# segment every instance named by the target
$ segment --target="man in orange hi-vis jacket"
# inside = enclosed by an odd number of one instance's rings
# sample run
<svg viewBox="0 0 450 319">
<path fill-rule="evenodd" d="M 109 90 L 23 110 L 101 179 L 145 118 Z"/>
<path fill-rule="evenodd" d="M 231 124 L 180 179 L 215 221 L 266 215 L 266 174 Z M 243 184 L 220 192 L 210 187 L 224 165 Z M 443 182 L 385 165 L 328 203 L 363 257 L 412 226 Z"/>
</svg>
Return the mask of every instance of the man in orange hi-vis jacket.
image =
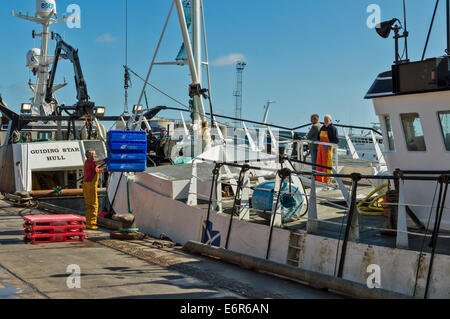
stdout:
<svg viewBox="0 0 450 319">
<path fill-rule="evenodd" d="M 324 124 L 321 129 L 319 135 L 319 142 L 337 144 L 339 139 L 337 129 L 332 123 L 332 118 L 330 115 L 326 115 L 324 119 Z M 322 166 L 333 167 L 333 147 L 326 145 L 319 145 L 318 153 L 317 158 L 317 164 Z M 316 181 L 324 183 L 329 183 L 329 178 L 322 176 L 317 176 Z M 317 167 L 317 171 L 324 173 L 332 174 L 332 171 L 324 168 Z"/>
</svg>

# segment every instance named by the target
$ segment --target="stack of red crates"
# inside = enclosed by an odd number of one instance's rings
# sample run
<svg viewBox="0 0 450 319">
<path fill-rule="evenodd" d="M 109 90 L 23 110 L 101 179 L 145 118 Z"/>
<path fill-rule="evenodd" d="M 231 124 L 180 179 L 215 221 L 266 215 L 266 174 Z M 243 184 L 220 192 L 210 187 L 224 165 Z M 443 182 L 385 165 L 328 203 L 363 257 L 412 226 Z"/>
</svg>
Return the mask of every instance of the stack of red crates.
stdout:
<svg viewBox="0 0 450 319">
<path fill-rule="evenodd" d="M 73 215 L 42 215 L 37 216 L 24 216 L 25 221 L 23 225 L 24 229 L 23 233 L 25 242 L 36 244 L 45 243 L 68 242 L 83 241 L 86 235 L 84 231 L 86 228 L 85 224 L 86 220 L 84 217 Z"/>
</svg>

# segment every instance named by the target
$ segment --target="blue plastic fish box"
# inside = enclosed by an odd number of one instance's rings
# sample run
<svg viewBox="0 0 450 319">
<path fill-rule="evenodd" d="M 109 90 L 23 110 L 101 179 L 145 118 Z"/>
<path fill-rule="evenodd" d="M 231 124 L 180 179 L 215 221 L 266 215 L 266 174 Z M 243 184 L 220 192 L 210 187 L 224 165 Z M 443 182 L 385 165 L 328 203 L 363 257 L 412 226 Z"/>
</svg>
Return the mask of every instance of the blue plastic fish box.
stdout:
<svg viewBox="0 0 450 319">
<path fill-rule="evenodd" d="M 146 162 L 134 163 L 116 163 L 108 162 L 108 171 L 113 172 L 144 172 L 146 169 Z"/>
<path fill-rule="evenodd" d="M 145 142 L 137 141 L 110 141 L 108 144 L 108 149 L 109 153 L 116 153 L 120 154 L 127 153 L 146 153 L 147 151 L 147 143 Z"/>
<path fill-rule="evenodd" d="M 107 136 L 108 156 L 108 170 L 112 172 L 141 172 L 146 170 L 147 154 L 147 137 L 146 132 L 126 131 L 110 131 Z"/>
<path fill-rule="evenodd" d="M 147 139 L 146 132 L 140 131 L 110 131 L 107 133 L 107 137 L 108 141 L 146 141 Z"/>
<path fill-rule="evenodd" d="M 110 162 L 115 163 L 136 163 L 146 161 L 146 154 L 144 153 L 137 154 L 129 153 L 120 154 L 116 153 L 110 153 L 109 160 Z"/>
</svg>

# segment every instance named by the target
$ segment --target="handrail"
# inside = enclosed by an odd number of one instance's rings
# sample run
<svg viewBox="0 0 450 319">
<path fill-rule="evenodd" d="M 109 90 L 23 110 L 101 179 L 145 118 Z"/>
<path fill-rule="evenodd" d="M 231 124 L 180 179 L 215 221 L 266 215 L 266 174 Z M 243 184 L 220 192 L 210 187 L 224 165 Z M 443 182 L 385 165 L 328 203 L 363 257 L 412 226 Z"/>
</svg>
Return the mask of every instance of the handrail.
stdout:
<svg viewBox="0 0 450 319">
<path fill-rule="evenodd" d="M 230 120 L 235 121 L 240 121 L 253 124 L 260 125 L 264 127 L 269 127 L 281 129 L 293 132 L 299 129 L 307 127 L 312 125 L 311 123 L 298 126 L 293 128 L 256 121 L 241 119 L 236 118 L 222 115 L 214 114 L 214 118 L 221 118 Z M 17 115 L 19 121 L 24 121 L 28 122 L 35 121 L 68 121 L 74 119 L 69 116 L 40 116 L 20 115 L 10 111 Z M 339 127 L 359 129 L 370 130 L 382 136 L 382 133 L 374 129 L 374 128 L 359 126 L 336 124 L 333 123 L 334 126 Z M 160 108 L 160 111 L 166 110 L 170 110 L 190 113 L 191 111 L 188 109 L 173 107 L 162 106 L 158 106 L 152 109 L 156 109 Z M 97 117 L 99 121 L 116 121 L 120 119 L 120 116 L 107 116 L 106 115 Z M 4 115 L 8 115 L 3 111 L 0 107 L 0 112 Z M 211 116 L 211 113 L 205 113 L 206 115 Z M 124 117 L 125 121 L 128 117 Z"/>
<path fill-rule="evenodd" d="M 333 123 L 333 125 L 337 127 L 348 128 L 359 129 L 370 130 L 377 134 L 382 135 L 382 133 L 377 130 L 373 128 L 368 127 L 358 126 L 347 125 L 337 124 Z"/>
<path fill-rule="evenodd" d="M 236 121 L 242 121 L 242 122 L 255 124 L 263 126 L 278 128 L 294 132 L 295 131 L 299 129 L 307 127 L 312 125 L 312 123 L 305 124 L 297 127 L 291 128 L 261 122 L 248 120 L 244 119 L 240 119 L 232 117 L 215 114 L 214 113 L 214 117 L 222 118 L 231 120 Z M 334 126 L 339 127 L 358 129 L 361 129 L 370 130 L 380 135 L 382 135 L 382 133 L 375 129 L 370 127 L 357 126 L 349 125 L 337 124 L 333 123 Z M 190 112 L 190 110 L 172 107 L 168 107 L 164 109 L 167 110 L 173 110 L 186 112 Z M 212 114 L 208 113 L 204 113 L 209 116 Z"/>
<path fill-rule="evenodd" d="M 334 126 L 338 127 L 355 129 L 368 130 L 372 131 L 377 134 L 382 135 L 382 133 L 375 129 L 370 127 L 356 126 L 350 125 L 346 125 L 333 123 Z M 312 125 L 312 123 L 308 124 L 293 128 L 294 131 L 299 129 L 307 127 Z"/>
<path fill-rule="evenodd" d="M 416 176 L 408 176 L 402 175 L 403 171 L 399 170 L 399 174 L 389 175 L 365 175 L 357 173 L 351 174 L 337 174 L 333 173 L 311 172 L 307 172 L 294 170 L 290 172 L 298 175 L 305 175 L 319 177 L 349 178 L 354 178 L 355 175 L 359 176 L 360 179 L 370 179 L 393 180 L 398 180 L 435 181 L 439 181 L 442 176 L 450 176 L 449 171 L 442 171 L 440 176 L 421 176 L 421 173 L 417 172 Z M 247 164 L 253 161 L 247 161 L 243 164 L 223 161 L 215 161 L 207 159 L 201 158 L 196 158 L 196 160 L 218 164 L 225 166 L 230 166 L 238 168 L 241 168 L 245 166 L 251 169 L 260 170 L 273 170 L 271 169 L 254 166 L 250 166 Z M 280 158 L 284 160 L 289 160 L 293 162 L 302 162 L 285 156 Z M 310 165 L 314 164 L 305 162 L 305 164 Z M 436 174 L 431 175 L 438 175 L 439 173 L 435 171 Z M 314 166 L 322 166 L 316 164 Z"/>
<path fill-rule="evenodd" d="M 293 139 L 292 142 L 296 142 L 306 144 L 322 145 L 324 146 L 337 147 L 338 145 L 338 144 L 323 142 L 318 141 L 304 140 Z"/>
<path fill-rule="evenodd" d="M 273 193 L 271 216 L 269 223 L 270 230 L 267 240 L 265 260 L 269 260 L 270 250 L 274 235 L 273 231 L 274 227 L 284 227 L 281 219 L 281 226 L 275 226 L 275 216 L 281 214 L 279 207 L 281 193 L 291 193 L 282 191 L 282 187 L 285 181 L 292 183 L 291 175 L 304 176 L 309 176 L 312 180 L 310 199 L 316 201 L 315 188 L 315 177 L 327 176 L 339 179 L 342 185 L 342 178 L 348 178 L 352 180 L 351 192 L 341 190 L 347 203 L 347 207 L 341 206 L 346 212 L 347 223 L 342 219 L 340 234 L 344 231 L 344 235 L 339 257 L 339 250 L 340 238 L 336 254 L 335 277 L 342 278 L 345 265 L 348 260 L 348 252 L 349 243 L 359 236 L 359 227 L 376 230 L 395 231 L 397 235 L 397 248 L 406 244 L 402 241 L 404 235 L 412 234 L 424 236 L 423 244 L 427 235 L 427 231 L 423 234 L 410 232 L 406 227 L 401 226 L 384 228 L 365 226 L 360 226 L 358 219 L 359 212 L 357 202 L 357 195 L 358 183 L 364 179 L 377 179 L 399 181 L 403 180 L 430 181 L 436 181 L 440 184 L 439 199 L 436 208 L 434 204 L 434 198 L 430 208 L 430 219 L 433 214 L 433 210 L 436 209 L 436 220 L 431 234 L 431 245 L 432 249 L 426 282 L 425 293 L 425 299 L 428 298 L 428 292 L 432 283 L 431 277 L 438 239 L 443 238 L 440 234 L 442 218 L 445 209 L 449 209 L 445 206 L 450 178 L 450 171 L 408 171 L 396 170 L 393 175 L 363 175 L 358 173 L 348 174 L 333 174 L 317 172 L 307 172 L 296 170 L 291 162 L 304 163 L 308 165 L 314 164 L 289 158 L 288 156 L 281 156 L 280 163 L 286 160 L 290 162 L 292 168 L 282 167 L 274 170 L 277 179 L 273 190 L 262 190 Z M 233 209 L 230 216 L 225 249 L 228 249 L 232 227 L 233 215 L 237 208 L 250 207 L 238 203 L 241 197 L 241 191 L 245 188 L 257 189 L 247 186 L 243 186 L 243 174 L 251 169 L 266 170 L 262 168 L 250 166 L 250 161 L 243 164 L 228 162 L 212 161 L 198 158 L 201 160 L 214 163 L 215 167 L 209 200 L 208 219 L 210 215 L 214 188 L 217 181 L 218 167 L 227 166 L 241 168 L 237 184 L 239 189 L 234 195 Z M 385 201 L 384 205 L 391 205 L 404 206 L 403 215 L 405 219 L 407 213 L 413 218 L 408 211 L 410 204 L 406 203 L 399 194 L 398 202 L 389 203 Z M 334 222 L 321 220 L 313 214 L 307 217 L 307 233 L 315 234 L 316 230 L 309 229 L 309 223 L 321 222 L 332 223 Z M 419 260 L 417 270 L 421 265 Z M 422 256 L 423 247 L 419 255 Z M 427 175 L 440 175 L 438 176 L 425 176 Z M 358 233 L 353 233 L 356 228 Z M 397 192 L 401 193 L 401 187 Z M 408 241 L 405 246 L 408 247 Z"/>
</svg>

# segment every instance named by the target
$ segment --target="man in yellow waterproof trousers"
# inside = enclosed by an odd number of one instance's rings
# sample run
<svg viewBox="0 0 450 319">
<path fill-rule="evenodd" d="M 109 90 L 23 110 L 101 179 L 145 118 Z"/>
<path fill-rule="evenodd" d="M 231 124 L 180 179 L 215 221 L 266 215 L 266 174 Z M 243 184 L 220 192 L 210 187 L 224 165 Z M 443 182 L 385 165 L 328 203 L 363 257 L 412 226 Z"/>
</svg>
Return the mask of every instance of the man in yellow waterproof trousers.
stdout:
<svg viewBox="0 0 450 319">
<path fill-rule="evenodd" d="M 106 163 L 103 161 L 95 161 L 96 153 L 92 150 L 88 150 L 85 155 L 86 155 L 86 159 L 84 167 L 83 193 L 85 201 L 86 225 L 87 229 L 94 230 L 98 229 L 97 222 L 98 206 L 99 208 L 97 191 L 98 189 L 99 174 L 105 172 L 105 169 L 100 169 L 96 166 Z"/>
<path fill-rule="evenodd" d="M 332 123 L 332 118 L 330 115 L 326 115 L 324 119 L 324 124 L 320 130 L 319 135 L 319 141 L 323 143 L 327 143 L 338 144 L 339 138 L 338 134 L 337 129 Z M 317 161 L 317 164 L 322 166 L 333 167 L 333 147 L 328 145 L 319 145 Z M 329 183 L 329 178 L 324 176 L 317 176 L 316 179 L 319 182 L 325 183 Z M 330 174 L 333 172 L 327 169 L 318 167 L 317 171 Z"/>
</svg>

